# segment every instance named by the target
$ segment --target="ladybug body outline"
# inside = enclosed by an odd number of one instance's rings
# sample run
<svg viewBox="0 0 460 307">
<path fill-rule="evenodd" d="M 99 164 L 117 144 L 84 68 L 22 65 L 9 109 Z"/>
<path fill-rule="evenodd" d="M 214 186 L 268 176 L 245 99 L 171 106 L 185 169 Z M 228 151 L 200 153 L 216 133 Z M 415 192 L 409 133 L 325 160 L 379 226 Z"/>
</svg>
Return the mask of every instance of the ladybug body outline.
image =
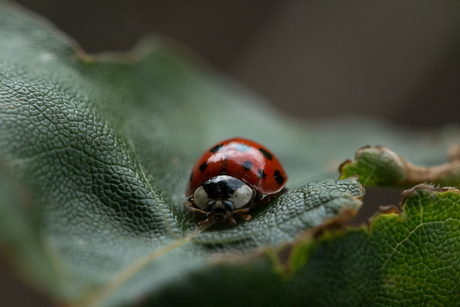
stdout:
<svg viewBox="0 0 460 307">
<path fill-rule="evenodd" d="M 189 182 L 185 193 L 190 205 L 190 210 L 201 212 L 208 217 L 198 225 L 208 224 L 213 221 L 222 221 L 229 218 L 231 224 L 236 224 L 233 214 L 239 213 L 243 219 L 247 220 L 251 218 L 248 212 L 252 204 L 259 205 L 266 202 L 273 196 L 284 192 L 284 187 L 288 178 L 277 158 L 264 146 L 253 141 L 242 138 L 231 138 L 218 143 L 208 149 L 198 160 L 193 167 L 189 178 Z"/>
</svg>

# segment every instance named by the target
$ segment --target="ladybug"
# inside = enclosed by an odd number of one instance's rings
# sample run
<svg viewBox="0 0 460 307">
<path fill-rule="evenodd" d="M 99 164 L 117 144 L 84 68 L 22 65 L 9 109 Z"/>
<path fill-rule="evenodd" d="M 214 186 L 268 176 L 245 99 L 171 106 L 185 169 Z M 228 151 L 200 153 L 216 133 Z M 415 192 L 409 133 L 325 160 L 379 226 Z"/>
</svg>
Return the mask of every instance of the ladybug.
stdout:
<svg viewBox="0 0 460 307">
<path fill-rule="evenodd" d="M 255 142 L 242 138 L 232 138 L 221 142 L 208 149 L 198 160 L 193 167 L 185 194 L 188 199 L 190 210 L 200 212 L 206 215 L 206 219 L 202 220 L 198 225 L 206 225 L 214 221 L 220 222 L 229 219 L 231 225 L 237 224 L 233 216 L 238 213 L 245 220 L 252 219 L 248 212 L 251 204 L 257 205 L 267 202 L 272 196 L 277 195 L 285 191 L 284 187 L 288 178 L 277 158 L 265 147 Z"/>
</svg>

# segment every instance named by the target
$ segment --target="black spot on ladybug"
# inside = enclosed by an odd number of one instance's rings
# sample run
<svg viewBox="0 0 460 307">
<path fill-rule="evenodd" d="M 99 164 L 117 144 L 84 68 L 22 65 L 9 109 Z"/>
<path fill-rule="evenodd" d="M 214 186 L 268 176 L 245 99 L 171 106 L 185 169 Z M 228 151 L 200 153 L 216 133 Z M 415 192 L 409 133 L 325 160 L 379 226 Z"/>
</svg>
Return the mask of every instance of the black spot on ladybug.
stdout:
<svg viewBox="0 0 460 307">
<path fill-rule="evenodd" d="M 204 172 L 204 170 L 205 170 L 207 166 L 207 162 L 206 161 L 202 163 L 199 167 L 200 172 Z"/>
<path fill-rule="evenodd" d="M 235 148 L 237 151 L 244 152 L 248 152 L 250 149 L 250 147 L 246 145 L 242 144 L 239 144 L 235 146 Z"/>
<path fill-rule="evenodd" d="M 217 145 L 210 149 L 211 154 L 212 153 L 215 153 L 219 151 L 223 146 L 224 145 L 219 145 L 221 144 Z"/>
<path fill-rule="evenodd" d="M 193 170 L 190 177 L 190 181 L 192 181 L 193 180 L 194 172 Z"/>
<path fill-rule="evenodd" d="M 247 170 L 245 171 L 249 171 L 252 167 L 252 163 L 248 160 L 246 160 L 246 161 L 242 163 L 242 166 Z"/>
<path fill-rule="evenodd" d="M 258 171 L 259 175 L 259 177 L 262 179 L 266 178 L 266 174 L 264 173 L 263 169 L 259 169 L 259 173 Z"/>
<path fill-rule="evenodd" d="M 284 182 L 285 179 L 284 178 L 281 174 L 279 170 L 275 170 L 274 175 L 274 177 L 277 183 L 280 185 Z"/>
<path fill-rule="evenodd" d="M 266 150 L 262 148 L 259 148 L 259 151 L 263 153 L 262 154 L 269 160 L 272 160 L 273 156 L 271 153 Z"/>
</svg>

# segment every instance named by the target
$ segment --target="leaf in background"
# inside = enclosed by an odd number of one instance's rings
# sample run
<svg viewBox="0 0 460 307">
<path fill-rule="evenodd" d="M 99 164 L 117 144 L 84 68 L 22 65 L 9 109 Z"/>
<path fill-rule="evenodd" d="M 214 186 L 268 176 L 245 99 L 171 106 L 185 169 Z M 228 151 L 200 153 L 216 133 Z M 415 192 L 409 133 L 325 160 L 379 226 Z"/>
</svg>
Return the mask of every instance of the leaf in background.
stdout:
<svg viewBox="0 0 460 307">
<path fill-rule="evenodd" d="M 0 243 L 11 262 L 25 276 L 60 300 L 80 303 L 84 306 L 95 302 L 110 305 L 127 304 L 148 293 L 152 295 L 167 285 L 173 285 L 193 272 L 211 272 L 215 265 L 214 259 L 223 253 L 248 253 L 267 243 L 275 247 L 292 242 L 299 233 L 322 223 L 345 209 L 355 212 L 360 204 L 362 189 L 355 179 L 336 181 L 323 179 L 337 176 L 337 165 L 357 148 L 366 143 L 383 143 L 422 163 L 437 163 L 456 131 L 439 135 L 431 141 L 424 133 L 394 131 L 374 121 L 348 120 L 302 125 L 273 112 L 261 100 L 212 70 L 198 67 L 192 56 L 161 40 L 154 39 L 141 45 L 130 54 L 90 56 L 84 54 L 75 43 L 37 16 L 6 2 L 0 2 L 0 203 Z M 254 212 L 252 221 L 239 223 L 236 227 L 216 225 L 202 232 L 197 231 L 196 223 L 182 204 L 189 172 L 196 158 L 213 143 L 234 136 L 242 136 L 263 143 L 278 156 L 290 178 L 288 186 L 292 191 Z"/>
<path fill-rule="evenodd" d="M 360 149 L 356 153 L 354 161 L 347 160 L 340 166 L 341 178 L 345 178 L 356 175 L 359 175 L 359 181 L 365 186 L 409 186 L 424 182 L 428 182 L 440 184 L 444 186 L 460 186 L 460 146 L 452 146 L 449 152 L 449 162 L 443 164 L 430 167 L 421 167 L 413 165 L 394 152 L 382 146 L 372 147 L 368 146 Z"/>
</svg>

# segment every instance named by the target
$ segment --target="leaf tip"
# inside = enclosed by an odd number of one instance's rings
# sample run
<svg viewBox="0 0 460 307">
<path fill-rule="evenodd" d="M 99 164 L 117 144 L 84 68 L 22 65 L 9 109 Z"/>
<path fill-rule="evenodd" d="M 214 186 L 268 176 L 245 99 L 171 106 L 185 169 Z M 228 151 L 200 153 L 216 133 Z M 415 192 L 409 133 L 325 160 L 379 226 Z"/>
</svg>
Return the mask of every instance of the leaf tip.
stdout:
<svg viewBox="0 0 460 307">
<path fill-rule="evenodd" d="M 347 178 L 345 172 L 347 165 L 353 162 L 351 159 L 346 159 L 345 161 L 340 164 L 338 170 L 340 173 L 339 179 L 343 179 Z M 356 176 L 360 177 L 357 175 L 356 175 Z"/>
<path fill-rule="evenodd" d="M 398 184 L 404 181 L 406 174 L 406 166 L 407 162 L 397 154 L 384 146 L 380 145 L 377 145 L 373 147 L 366 145 L 357 150 L 354 161 L 348 159 L 339 166 L 340 177 L 341 179 L 355 175 L 359 175 L 359 180 L 361 184 L 371 186 L 380 185 L 384 185 L 388 186 Z"/>
</svg>

